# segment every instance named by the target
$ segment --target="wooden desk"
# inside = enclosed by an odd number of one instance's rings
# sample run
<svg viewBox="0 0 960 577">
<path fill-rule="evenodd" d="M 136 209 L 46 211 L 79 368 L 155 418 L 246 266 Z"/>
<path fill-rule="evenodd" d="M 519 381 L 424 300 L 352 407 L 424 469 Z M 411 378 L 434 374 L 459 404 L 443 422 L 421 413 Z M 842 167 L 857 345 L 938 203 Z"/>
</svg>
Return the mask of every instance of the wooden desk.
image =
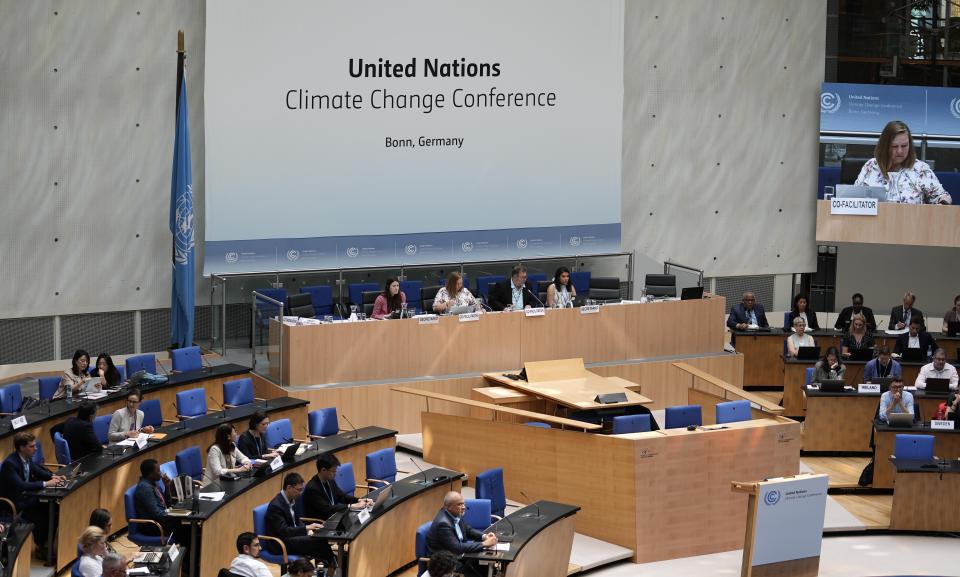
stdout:
<svg viewBox="0 0 960 577">
<path fill-rule="evenodd" d="M 889 203 L 880 203 L 877 216 L 835 215 L 830 214 L 830 200 L 817 200 L 816 241 L 821 242 L 841 242 L 919 246 L 960 247 L 960 206 L 952 205 L 916 205 Z M 923 226 L 904 226 L 904 223 L 923 223 Z"/>
<path fill-rule="evenodd" d="M 30 577 L 31 561 L 34 541 L 32 535 L 33 525 L 29 523 L 21 523 L 4 536 L 7 546 L 2 560 L 4 568 L 0 573 L 3 577 Z"/>
<path fill-rule="evenodd" d="M 784 364 L 784 343 L 790 334 L 776 327 L 767 332 L 731 330 L 735 338 L 735 349 L 744 355 L 744 386 L 780 387 L 785 383 Z M 829 329 L 811 332 L 817 345 L 824 351 L 830 346 L 840 347 L 840 334 Z"/>
<path fill-rule="evenodd" d="M 894 487 L 895 470 L 888 457 L 893 456 L 895 434 L 922 434 L 935 436 L 934 447 L 934 455 L 943 459 L 955 459 L 960 458 L 960 431 L 931 430 L 928 426 L 909 429 L 887 427 L 875 425 L 875 441 L 876 449 L 874 457 L 874 478 L 872 487 L 889 489 Z"/>
<path fill-rule="evenodd" d="M 283 327 L 283 383 L 289 386 L 336 383 L 490 371 L 520 366 L 525 362 L 561 357 L 581 357 L 588 363 L 723 351 L 725 299 L 716 297 L 707 299 L 603 306 L 598 314 L 581 314 L 581 309 L 547 309 L 543 317 L 527 317 L 521 312 L 486 313 L 476 322 L 459 322 L 458 317 L 441 317 L 438 324 L 420 325 L 418 319 L 411 319 Z M 371 351 L 389 349 L 396 353 L 375 362 L 357 362 Z"/>
<path fill-rule="evenodd" d="M 503 386 L 474 387 L 471 391 L 471 399 L 476 401 L 540 413 L 546 413 L 546 402 L 542 400 L 512 388 Z M 527 422 L 518 415 L 496 412 L 494 418 L 516 422 Z M 489 415 L 490 411 L 477 407 L 471 407 L 470 415 L 475 418 L 483 418 Z"/>
<path fill-rule="evenodd" d="M 520 490 L 536 498 L 581 506 L 576 522 L 578 532 L 635 550 L 634 562 L 647 562 L 741 549 L 746 516 L 746 496 L 732 493 L 729 488 L 732 480 L 793 475 L 799 472 L 800 424 L 783 418 L 761 419 L 727 424 L 728 429 L 703 431 L 672 430 L 613 436 L 595 435 L 566 430 L 537 428 L 511 423 L 432 413 L 421 413 L 425 460 L 472 476 L 491 467 L 503 467 L 506 493 L 509 499 L 523 499 Z M 617 499 L 610 499 L 608 491 L 597 490 L 598 479 L 617 492 Z"/>
<path fill-rule="evenodd" d="M 960 492 L 960 461 L 950 461 L 940 468 L 935 461 L 909 461 L 890 459 L 891 464 L 896 468 L 893 500 L 890 523 L 890 529 L 897 530 L 955 532 L 960 531 L 960 519 L 954 497 Z"/>
</svg>

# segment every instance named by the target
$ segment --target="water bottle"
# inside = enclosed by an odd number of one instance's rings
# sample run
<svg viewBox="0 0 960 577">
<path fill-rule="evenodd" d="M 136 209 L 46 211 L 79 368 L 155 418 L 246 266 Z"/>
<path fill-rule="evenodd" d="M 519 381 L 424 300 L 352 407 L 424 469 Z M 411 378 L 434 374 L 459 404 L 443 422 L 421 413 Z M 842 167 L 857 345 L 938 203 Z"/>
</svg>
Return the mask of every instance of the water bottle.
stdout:
<svg viewBox="0 0 960 577">
<path fill-rule="evenodd" d="M 73 388 L 72 383 L 68 383 L 66 387 L 66 399 L 68 404 L 72 404 L 73 390 Z"/>
</svg>

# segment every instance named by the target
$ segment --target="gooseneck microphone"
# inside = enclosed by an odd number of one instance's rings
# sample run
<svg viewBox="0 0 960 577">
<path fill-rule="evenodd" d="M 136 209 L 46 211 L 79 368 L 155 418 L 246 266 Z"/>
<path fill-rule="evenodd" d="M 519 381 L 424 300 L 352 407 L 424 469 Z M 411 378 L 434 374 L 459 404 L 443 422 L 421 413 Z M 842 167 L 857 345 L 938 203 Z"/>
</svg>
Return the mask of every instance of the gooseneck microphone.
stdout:
<svg viewBox="0 0 960 577">
<path fill-rule="evenodd" d="M 532 501 L 523 491 L 519 491 L 520 493 L 529 504 L 533 504 L 536 508 L 536 514 L 526 513 L 522 516 L 525 518 L 534 518 L 538 519 L 542 518 L 540 511 L 539 505 Z"/>
<path fill-rule="evenodd" d="M 540 306 L 542 308 L 547 308 L 545 304 L 540 299 L 537 294 L 530 290 L 528 286 L 525 283 L 524 288 L 524 290 L 534 298 Z"/>
<path fill-rule="evenodd" d="M 214 397 L 210 396 L 208 397 L 215 405 L 219 406 L 220 414 L 219 418 L 225 419 L 227 415 L 226 414 L 226 408 L 225 404 L 218 402 Z"/>
<path fill-rule="evenodd" d="M 413 457 L 411 457 L 410 460 L 418 469 L 421 473 L 423 477 L 423 484 L 426 485 L 427 483 L 427 478 L 425 472 L 425 470 L 418 464 L 417 463 Z"/>
<path fill-rule="evenodd" d="M 359 435 L 357 427 L 351 422 L 347 416 L 341 413 L 341 415 L 340 416 L 344 418 L 351 427 L 353 429 L 351 429 L 354 433 L 354 437 L 355 439 L 359 439 Z"/>
</svg>

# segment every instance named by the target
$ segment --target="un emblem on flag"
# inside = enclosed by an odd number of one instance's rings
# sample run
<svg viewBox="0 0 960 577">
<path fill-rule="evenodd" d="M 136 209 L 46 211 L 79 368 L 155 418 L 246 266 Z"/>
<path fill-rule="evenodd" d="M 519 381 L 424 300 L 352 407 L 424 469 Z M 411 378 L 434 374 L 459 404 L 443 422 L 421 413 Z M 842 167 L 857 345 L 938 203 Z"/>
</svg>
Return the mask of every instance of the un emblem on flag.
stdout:
<svg viewBox="0 0 960 577">
<path fill-rule="evenodd" d="M 174 258 L 176 265 L 186 265 L 189 261 L 189 256 L 194 248 L 194 234 L 192 198 L 192 185 L 187 185 L 186 193 L 179 196 L 176 206 L 175 225 L 176 225 Z"/>
</svg>

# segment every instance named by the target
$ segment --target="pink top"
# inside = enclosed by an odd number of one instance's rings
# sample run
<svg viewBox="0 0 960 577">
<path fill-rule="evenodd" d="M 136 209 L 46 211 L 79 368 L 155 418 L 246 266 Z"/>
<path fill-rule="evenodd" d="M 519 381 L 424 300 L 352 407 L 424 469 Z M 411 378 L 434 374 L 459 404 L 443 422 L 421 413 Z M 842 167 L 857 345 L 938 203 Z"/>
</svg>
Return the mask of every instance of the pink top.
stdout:
<svg viewBox="0 0 960 577">
<path fill-rule="evenodd" d="M 375 300 L 372 313 L 372 317 L 376 319 L 383 319 L 389 317 L 392 311 L 389 310 L 386 299 L 383 294 L 379 294 Z M 406 298 L 404 293 L 400 291 L 401 302 L 406 302 Z"/>
</svg>

